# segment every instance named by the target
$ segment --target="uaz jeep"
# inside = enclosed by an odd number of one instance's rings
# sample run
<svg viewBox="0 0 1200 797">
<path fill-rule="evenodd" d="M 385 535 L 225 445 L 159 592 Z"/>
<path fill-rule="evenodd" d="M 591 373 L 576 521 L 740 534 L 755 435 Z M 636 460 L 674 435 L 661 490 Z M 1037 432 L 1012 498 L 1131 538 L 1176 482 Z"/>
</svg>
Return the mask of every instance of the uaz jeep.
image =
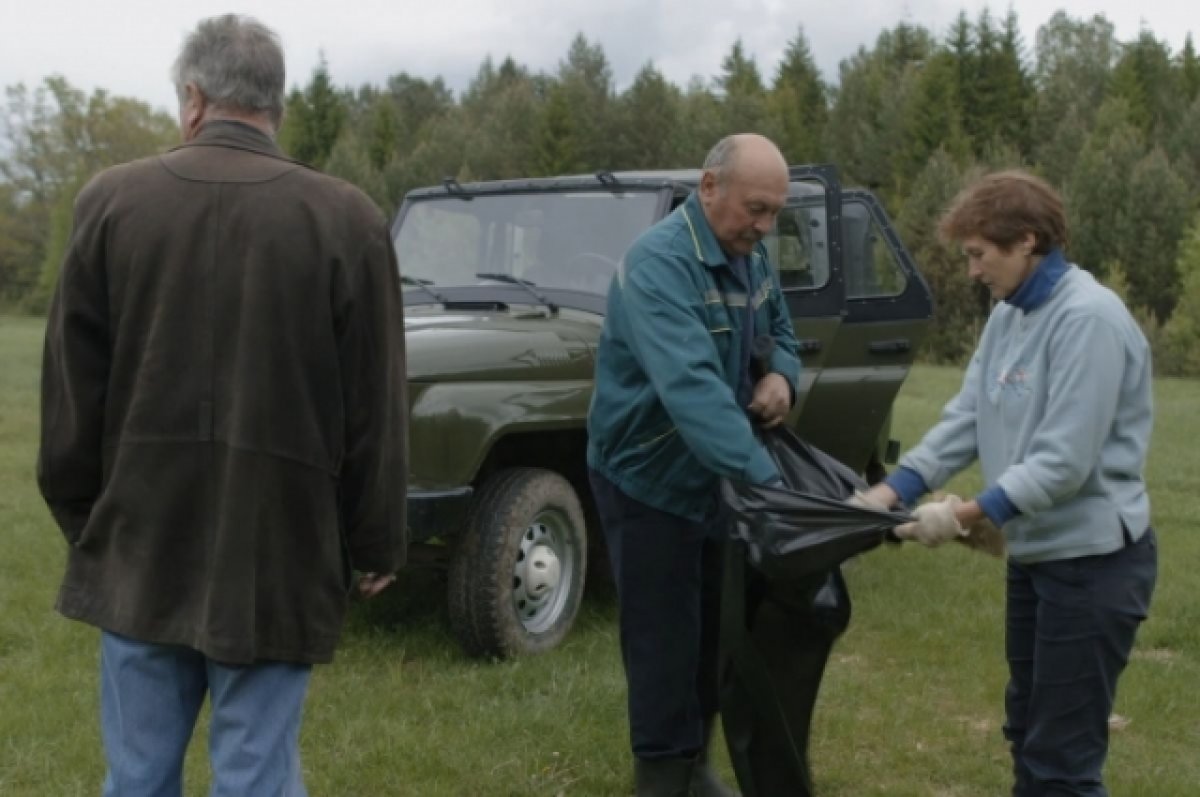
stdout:
<svg viewBox="0 0 1200 797">
<path fill-rule="evenodd" d="M 454 181 L 409 192 L 392 228 L 404 285 L 410 402 L 409 520 L 413 560 L 448 565 L 449 614 L 454 632 L 471 655 L 505 656 L 549 649 L 566 635 L 579 609 L 588 563 L 603 555 L 585 471 L 586 417 L 592 390 L 594 356 L 605 311 L 605 296 L 621 256 L 638 235 L 677 206 L 697 186 L 700 171 L 626 173 L 460 184 Z M 874 481 L 895 458 L 897 443 L 890 440 L 890 409 L 933 311 L 929 291 L 876 199 L 864 190 L 843 190 L 831 166 L 793 167 L 788 201 L 766 243 L 786 295 L 803 361 L 802 388 L 788 421 L 803 437 Z"/>
</svg>

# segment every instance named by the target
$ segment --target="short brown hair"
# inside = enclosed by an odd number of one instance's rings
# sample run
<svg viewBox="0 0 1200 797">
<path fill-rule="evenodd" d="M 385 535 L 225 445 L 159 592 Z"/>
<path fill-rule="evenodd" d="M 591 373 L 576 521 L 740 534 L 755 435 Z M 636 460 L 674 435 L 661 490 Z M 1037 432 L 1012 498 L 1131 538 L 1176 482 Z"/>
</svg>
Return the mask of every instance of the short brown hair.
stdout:
<svg viewBox="0 0 1200 797">
<path fill-rule="evenodd" d="M 1027 234 L 1032 233 L 1036 240 L 1033 252 L 1044 255 L 1055 248 L 1065 247 L 1068 241 L 1068 231 L 1063 203 L 1059 194 L 1045 181 L 1023 170 L 1007 170 L 986 175 L 962 190 L 951 203 L 939 222 L 938 232 L 943 242 L 959 242 L 976 234 L 1007 252 Z"/>
</svg>

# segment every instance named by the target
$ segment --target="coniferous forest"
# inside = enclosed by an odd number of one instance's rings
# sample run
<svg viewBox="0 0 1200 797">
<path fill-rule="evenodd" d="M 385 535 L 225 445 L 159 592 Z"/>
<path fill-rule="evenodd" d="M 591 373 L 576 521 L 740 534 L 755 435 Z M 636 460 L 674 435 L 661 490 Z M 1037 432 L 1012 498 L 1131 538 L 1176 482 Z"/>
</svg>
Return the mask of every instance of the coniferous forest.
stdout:
<svg viewBox="0 0 1200 797">
<path fill-rule="evenodd" d="M 1131 41 L 1119 41 L 1106 18 L 1075 19 L 1059 11 L 1027 43 L 1021 39 L 1015 14 L 1000 19 L 986 11 L 973 20 L 963 13 L 946 31 L 899 23 L 842 60 L 836 79 L 828 83 L 817 70 L 803 29 L 797 30 L 779 64 L 761 65 L 739 40 L 732 43 L 716 76 L 676 86 L 648 61 L 628 86 L 617 88 L 603 48 L 578 34 L 552 73 L 534 72 L 510 59 L 484 59 L 467 87 L 456 94 L 439 77 L 393 74 L 383 85 L 341 86 L 324 63 L 290 92 L 280 142 L 288 154 L 359 185 L 390 216 L 408 190 L 454 176 L 458 181 L 644 168 L 698 167 L 710 146 L 723 134 L 751 130 L 773 137 L 791 163 L 835 162 L 846 184 L 868 186 L 880 196 L 935 293 L 938 318 L 922 355 L 932 362 L 959 362 L 972 348 L 989 306 L 967 279 L 963 257 L 936 241 L 939 212 L 964 183 L 983 170 L 1020 166 L 1035 170 L 1064 192 L 1072 228 L 1068 256 L 1123 295 L 1152 341 L 1158 375 L 1200 375 L 1200 60 L 1190 35 L 1177 53 L 1147 30 Z M 6 105 L 0 121 L 0 309 L 37 313 L 45 309 L 69 236 L 73 197 L 90 176 L 106 166 L 163 150 L 179 141 L 175 118 L 140 101 L 97 90 L 89 95 L 56 76 L 36 86 L 6 86 Z"/>
</svg>

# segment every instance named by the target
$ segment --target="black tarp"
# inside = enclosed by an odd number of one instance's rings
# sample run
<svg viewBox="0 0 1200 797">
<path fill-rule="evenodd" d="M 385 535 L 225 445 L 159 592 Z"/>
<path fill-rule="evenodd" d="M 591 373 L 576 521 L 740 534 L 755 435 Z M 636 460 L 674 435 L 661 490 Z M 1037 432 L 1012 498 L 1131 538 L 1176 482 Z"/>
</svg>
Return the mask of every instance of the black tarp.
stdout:
<svg viewBox="0 0 1200 797">
<path fill-rule="evenodd" d="M 844 501 L 867 484 L 838 461 L 802 441 L 793 431 L 784 428 L 763 433 L 763 441 L 779 468 L 785 485 L 772 488 L 722 480 L 721 498 L 729 529 L 722 597 L 720 672 L 722 725 L 735 773 L 744 797 L 809 797 L 813 793 L 807 753 L 810 724 L 820 683 L 834 640 L 844 632 L 850 620 L 850 598 L 839 566 L 848 558 L 881 545 L 895 526 L 912 519 L 907 513 L 877 511 L 849 506 Z"/>
</svg>

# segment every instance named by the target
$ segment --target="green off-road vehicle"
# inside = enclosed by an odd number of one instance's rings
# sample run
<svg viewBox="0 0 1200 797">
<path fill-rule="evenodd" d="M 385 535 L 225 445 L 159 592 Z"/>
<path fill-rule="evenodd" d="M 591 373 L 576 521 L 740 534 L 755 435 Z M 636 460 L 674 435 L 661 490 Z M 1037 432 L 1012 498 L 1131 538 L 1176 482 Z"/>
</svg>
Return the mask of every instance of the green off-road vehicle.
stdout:
<svg viewBox="0 0 1200 797">
<path fill-rule="evenodd" d="M 698 184 L 700 171 L 622 173 L 461 184 L 453 181 L 409 193 L 392 228 L 404 284 L 410 411 L 409 521 L 413 561 L 448 565 L 449 613 L 454 632 L 470 654 L 506 657 L 555 647 L 573 625 L 589 570 L 607 569 L 586 476 L 586 417 L 592 392 L 594 359 L 611 279 L 625 250 L 638 235 L 677 206 Z M 866 191 L 843 189 L 832 166 L 793 167 L 788 203 L 766 243 L 786 295 L 803 360 L 802 387 L 788 422 L 807 440 L 874 481 L 894 459 L 899 444 L 889 439 L 890 410 L 933 312 L 930 293 L 876 198 Z"/>
</svg>

